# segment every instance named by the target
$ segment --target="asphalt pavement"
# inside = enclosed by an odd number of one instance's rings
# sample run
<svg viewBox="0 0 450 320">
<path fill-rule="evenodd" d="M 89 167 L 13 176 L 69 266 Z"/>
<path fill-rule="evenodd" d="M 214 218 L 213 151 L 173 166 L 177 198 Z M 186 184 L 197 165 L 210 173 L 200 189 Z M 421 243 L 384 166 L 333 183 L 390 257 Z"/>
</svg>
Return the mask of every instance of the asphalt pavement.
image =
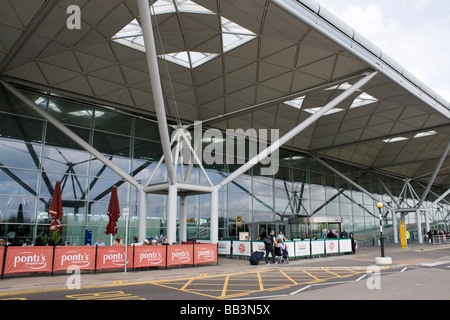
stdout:
<svg viewBox="0 0 450 320">
<path fill-rule="evenodd" d="M 385 247 L 385 257 L 392 257 L 392 265 L 377 265 L 382 270 L 380 278 L 376 278 L 376 273 L 367 273 L 357 279 L 361 281 L 335 282 L 333 288 L 339 287 L 339 292 L 345 292 L 345 299 L 448 299 L 450 296 L 447 292 L 450 285 L 450 245 L 412 244 L 407 249 L 402 249 L 399 244 L 387 243 Z M 308 269 L 326 268 L 330 270 L 334 268 L 358 269 L 365 268 L 369 270 L 375 266 L 375 258 L 380 256 L 380 248 L 373 246 L 360 246 L 355 255 L 349 254 L 309 259 L 292 260 L 289 264 L 281 265 L 266 265 L 263 260 L 258 266 L 252 266 L 247 259 L 220 257 L 218 265 L 214 264 L 191 267 L 173 267 L 166 269 L 160 269 L 133 271 L 105 271 L 94 273 L 81 273 L 78 285 L 82 288 L 94 288 L 99 286 L 133 284 L 143 282 L 222 275 L 259 270 L 291 268 Z M 0 280 L 0 297 L 9 295 L 13 292 L 34 292 L 66 289 L 75 284 L 72 274 L 60 273 L 53 275 L 5 275 L 5 278 Z M 338 289 L 330 289 L 332 285 L 316 284 L 297 288 L 293 291 L 275 296 L 260 297 L 263 299 L 288 300 L 305 299 L 321 300 L 326 299 L 342 299 L 342 295 L 336 294 Z"/>
</svg>

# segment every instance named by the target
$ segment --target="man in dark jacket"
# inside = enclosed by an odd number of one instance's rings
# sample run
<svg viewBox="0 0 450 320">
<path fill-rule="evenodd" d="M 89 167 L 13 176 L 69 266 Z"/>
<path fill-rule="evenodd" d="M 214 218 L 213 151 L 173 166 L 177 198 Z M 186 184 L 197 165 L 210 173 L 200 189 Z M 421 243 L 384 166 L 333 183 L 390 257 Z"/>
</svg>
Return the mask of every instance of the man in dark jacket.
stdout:
<svg viewBox="0 0 450 320">
<path fill-rule="evenodd" d="M 266 253 L 265 256 L 266 264 L 269 264 L 268 260 L 269 258 L 268 256 L 270 252 L 271 253 L 273 262 L 273 264 L 276 264 L 275 255 L 275 246 L 277 246 L 276 242 L 275 241 L 275 234 L 274 230 L 272 230 L 269 235 L 266 236 L 267 239 L 264 240 L 265 245 L 265 249 Z"/>
</svg>

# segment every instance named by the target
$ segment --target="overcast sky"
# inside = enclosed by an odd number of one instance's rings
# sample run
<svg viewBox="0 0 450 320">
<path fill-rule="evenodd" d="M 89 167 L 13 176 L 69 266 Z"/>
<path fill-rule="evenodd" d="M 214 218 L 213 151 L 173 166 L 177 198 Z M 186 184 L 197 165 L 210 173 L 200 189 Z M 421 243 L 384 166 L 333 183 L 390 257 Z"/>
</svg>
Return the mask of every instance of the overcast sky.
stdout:
<svg viewBox="0 0 450 320">
<path fill-rule="evenodd" d="M 316 0 L 322 5 L 385 52 L 406 69 L 450 102 L 450 0 Z"/>
</svg>

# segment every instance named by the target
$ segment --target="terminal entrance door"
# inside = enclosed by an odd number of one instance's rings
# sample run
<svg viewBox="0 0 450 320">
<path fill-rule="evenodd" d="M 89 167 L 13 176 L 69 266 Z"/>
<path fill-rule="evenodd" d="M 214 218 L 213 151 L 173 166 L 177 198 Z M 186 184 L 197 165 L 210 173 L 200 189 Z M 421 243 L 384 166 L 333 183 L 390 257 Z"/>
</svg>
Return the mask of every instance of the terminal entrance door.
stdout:
<svg viewBox="0 0 450 320">
<path fill-rule="evenodd" d="M 269 234 L 270 231 L 273 230 L 275 231 L 275 235 L 278 235 L 281 230 L 286 236 L 286 231 L 285 229 L 286 227 L 284 222 L 262 222 L 264 223 L 259 223 L 257 224 L 258 228 L 258 236 L 262 239 L 265 235 Z"/>
<path fill-rule="evenodd" d="M 309 218 L 303 217 L 301 218 L 296 218 L 288 220 L 291 230 L 291 234 L 293 239 L 298 239 L 311 238 L 315 237 L 320 240 L 324 235 L 326 236 L 330 229 L 340 237 L 341 231 L 341 217 L 319 217 L 315 218 L 313 217 Z"/>
</svg>

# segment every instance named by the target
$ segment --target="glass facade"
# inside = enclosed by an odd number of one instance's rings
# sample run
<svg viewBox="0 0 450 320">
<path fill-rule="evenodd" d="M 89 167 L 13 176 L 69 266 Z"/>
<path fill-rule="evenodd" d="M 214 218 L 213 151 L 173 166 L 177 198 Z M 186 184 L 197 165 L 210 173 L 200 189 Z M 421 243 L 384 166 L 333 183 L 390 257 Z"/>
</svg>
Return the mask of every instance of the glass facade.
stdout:
<svg viewBox="0 0 450 320">
<path fill-rule="evenodd" d="M 130 240 L 138 235 L 138 191 L 98 160 L 80 147 L 4 89 L 0 87 L 0 237 L 10 242 L 16 236 L 23 242 L 32 243 L 37 236 L 46 239 L 51 219 L 48 212 L 54 186 L 57 180 L 61 181 L 64 215 L 62 219 L 63 230 L 62 241 L 70 244 L 85 245 L 86 230 L 92 232 L 92 238 L 103 237 L 108 245 L 109 239 L 104 232 L 108 220 L 107 211 L 112 187 L 117 185 L 120 207 L 130 207 Z M 313 225 L 303 231 L 302 226 L 287 223 L 290 218 L 303 217 L 340 217 L 340 228 L 353 233 L 359 241 L 371 241 L 379 232 L 378 210 L 374 200 L 307 155 L 281 149 L 279 155 L 280 168 L 275 176 L 262 176 L 258 165 L 220 190 L 219 195 L 219 238 L 234 238 L 245 230 L 254 239 L 269 229 L 284 230 L 293 236 L 320 234 L 325 225 Z M 152 118 L 38 92 L 24 91 L 28 97 L 141 183 L 145 183 L 153 172 L 162 154 L 157 124 Z M 387 203 L 392 203 L 381 182 L 397 197 L 405 184 L 403 179 L 379 174 L 341 163 L 326 161 L 346 176 Z M 209 238 L 210 195 L 187 196 L 187 238 Z M 147 237 L 166 233 L 167 196 L 149 194 L 147 206 Z M 434 228 L 448 229 L 448 214 L 450 206 L 444 202 L 430 212 L 430 224 Z M 221 182 L 228 174 L 238 168 L 240 164 L 204 165 L 213 184 Z M 190 182 L 206 184 L 205 178 L 199 169 L 194 167 Z M 162 165 L 155 174 L 152 183 L 168 181 Z M 389 215 L 385 230 L 386 237 L 392 239 L 392 215 Z M 407 226 L 416 226 L 415 214 L 407 214 L 406 221 Z M 118 223 L 120 236 L 125 236 L 125 222 L 121 218 Z M 423 185 L 411 182 L 418 195 L 424 189 Z M 242 216 L 242 224 L 236 224 L 236 216 Z M 413 206 L 413 198 L 404 200 Z M 434 190 L 437 195 L 442 194 L 443 190 Z M 327 224 L 326 228 L 338 228 Z"/>
</svg>

